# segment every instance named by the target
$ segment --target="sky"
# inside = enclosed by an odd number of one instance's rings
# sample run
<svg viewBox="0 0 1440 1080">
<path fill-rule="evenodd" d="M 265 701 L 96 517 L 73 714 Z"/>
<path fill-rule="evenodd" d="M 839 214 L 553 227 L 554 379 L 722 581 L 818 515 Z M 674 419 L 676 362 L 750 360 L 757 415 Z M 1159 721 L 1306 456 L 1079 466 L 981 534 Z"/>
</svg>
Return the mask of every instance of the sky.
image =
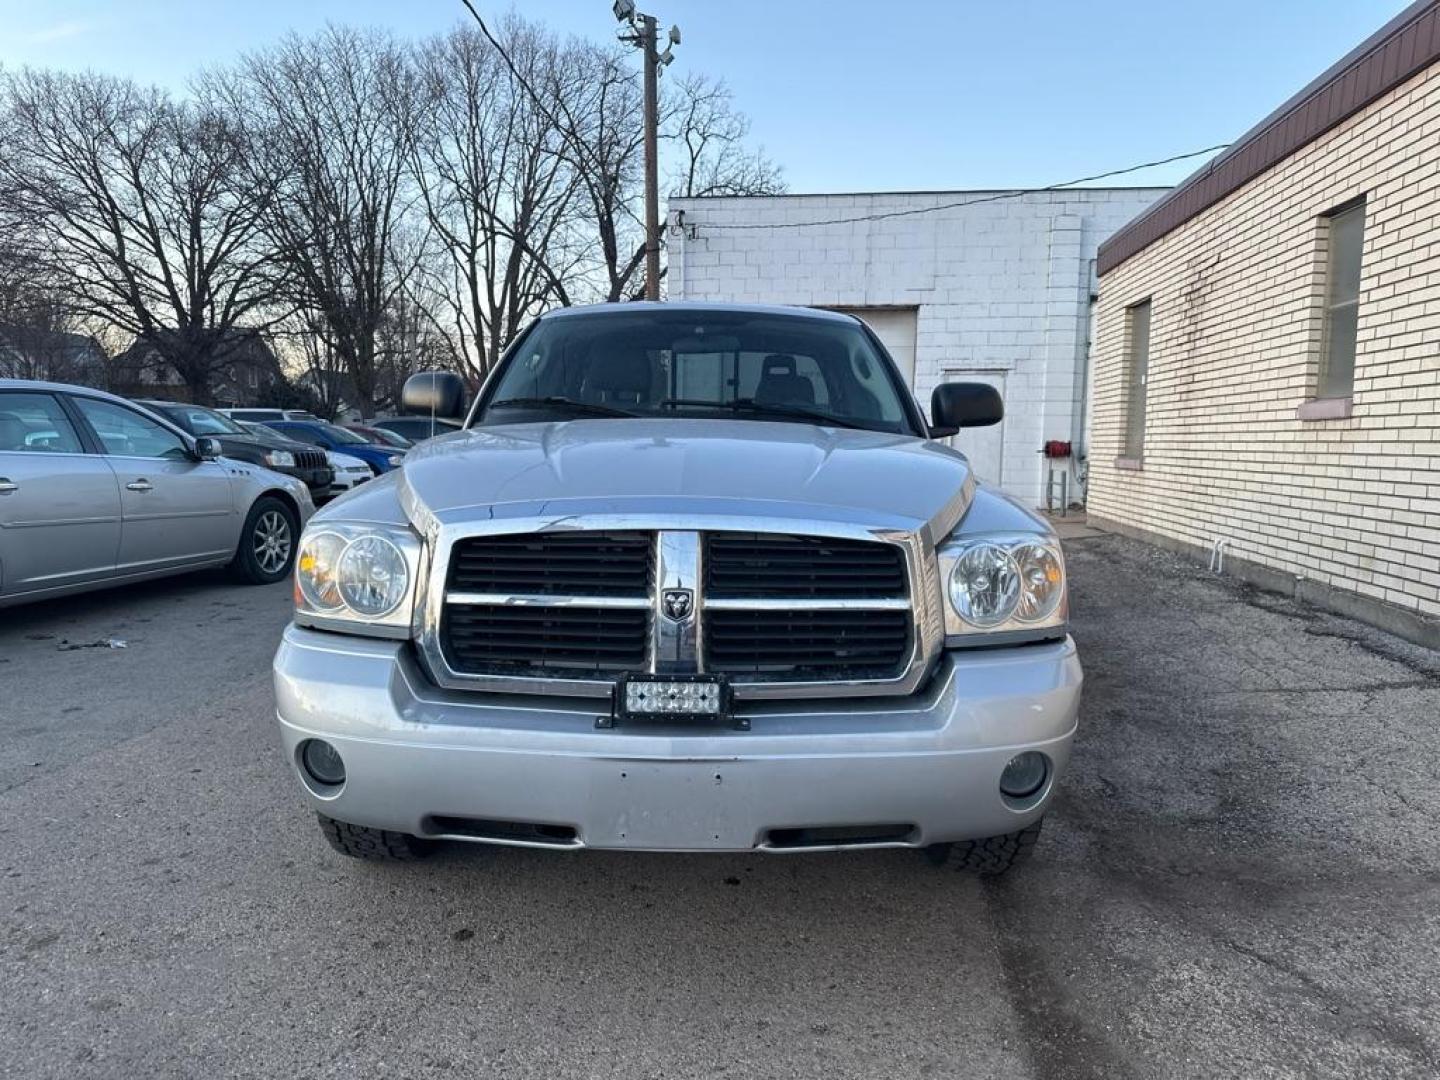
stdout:
<svg viewBox="0 0 1440 1080">
<path fill-rule="evenodd" d="M 683 30 L 672 72 L 699 71 L 725 78 L 752 124 L 752 139 L 782 166 L 791 192 L 951 190 L 1045 186 L 1233 140 L 1406 6 L 1401 0 L 798 0 L 650 0 L 640 8 Z M 263 47 L 291 30 L 304 33 L 331 22 L 384 27 L 403 37 L 423 37 L 470 18 L 459 0 L 0 0 L 0 64 L 97 69 L 183 90 L 193 71 Z M 610 0 L 472 0 L 487 20 L 513 10 L 567 33 L 602 42 L 616 33 Z M 1110 180 L 1116 184 L 1173 184 L 1205 160 L 1199 158 Z"/>
</svg>

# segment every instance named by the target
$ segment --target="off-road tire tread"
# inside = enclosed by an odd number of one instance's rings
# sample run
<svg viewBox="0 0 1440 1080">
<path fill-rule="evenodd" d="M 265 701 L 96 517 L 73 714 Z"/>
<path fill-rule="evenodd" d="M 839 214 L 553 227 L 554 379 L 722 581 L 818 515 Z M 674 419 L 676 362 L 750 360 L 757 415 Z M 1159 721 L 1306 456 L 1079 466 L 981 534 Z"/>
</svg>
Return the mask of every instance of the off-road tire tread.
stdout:
<svg viewBox="0 0 1440 1080">
<path fill-rule="evenodd" d="M 323 836 L 334 850 L 351 858 L 373 861 L 414 861 L 425 856 L 431 846 L 419 838 L 403 833 L 360 826 L 336 820 L 321 814 L 316 814 Z"/>
<path fill-rule="evenodd" d="M 936 851 L 933 847 L 928 853 L 934 862 L 954 867 L 957 871 L 970 873 L 989 878 L 1000 876 L 1028 859 L 1039 838 L 1043 822 L 1043 818 L 1014 833 L 935 846 L 946 850 Z"/>
</svg>

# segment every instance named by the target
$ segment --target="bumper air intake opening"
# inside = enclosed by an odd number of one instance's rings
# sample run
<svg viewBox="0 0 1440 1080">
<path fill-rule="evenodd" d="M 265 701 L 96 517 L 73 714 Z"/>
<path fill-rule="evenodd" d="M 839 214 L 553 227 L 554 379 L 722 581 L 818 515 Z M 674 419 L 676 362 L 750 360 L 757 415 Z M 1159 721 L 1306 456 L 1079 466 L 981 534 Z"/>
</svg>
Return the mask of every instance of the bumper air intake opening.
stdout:
<svg viewBox="0 0 1440 1080">
<path fill-rule="evenodd" d="M 838 847 L 904 843 L 912 841 L 917 831 L 913 824 L 874 824 L 867 825 L 772 829 L 767 833 L 764 846 L 779 849 L 793 849 L 817 847 Z"/>
<path fill-rule="evenodd" d="M 574 827 L 535 823 L 447 816 L 430 816 L 426 822 L 427 832 L 436 835 L 443 835 L 475 840 L 558 847 L 578 847 L 577 831 Z"/>
</svg>

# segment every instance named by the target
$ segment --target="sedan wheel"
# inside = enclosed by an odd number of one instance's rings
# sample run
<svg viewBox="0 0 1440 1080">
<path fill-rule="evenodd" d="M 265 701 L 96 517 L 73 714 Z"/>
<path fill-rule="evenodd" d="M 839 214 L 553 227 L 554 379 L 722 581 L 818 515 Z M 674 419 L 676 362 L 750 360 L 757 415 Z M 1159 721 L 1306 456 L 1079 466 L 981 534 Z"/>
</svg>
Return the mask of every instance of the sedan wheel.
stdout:
<svg viewBox="0 0 1440 1080">
<path fill-rule="evenodd" d="M 252 535 L 255 559 L 261 570 L 268 574 L 280 573 L 287 566 L 293 546 L 293 534 L 288 520 L 277 508 L 267 511 L 260 516 Z"/>
<path fill-rule="evenodd" d="M 247 516 L 233 564 L 235 571 L 245 580 L 255 584 L 271 584 L 282 580 L 289 575 L 295 555 L 298 530 L 298 518 L 293 508 L 278 497 L 266 495 L 257 500 Z"/>
</svg>

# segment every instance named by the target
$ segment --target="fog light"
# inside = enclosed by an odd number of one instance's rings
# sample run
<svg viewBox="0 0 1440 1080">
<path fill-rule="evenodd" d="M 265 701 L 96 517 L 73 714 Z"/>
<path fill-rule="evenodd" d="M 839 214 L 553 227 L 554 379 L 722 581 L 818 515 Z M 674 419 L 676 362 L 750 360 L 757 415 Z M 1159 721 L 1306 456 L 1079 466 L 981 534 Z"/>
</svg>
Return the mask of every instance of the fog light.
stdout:
<svg viewBox="0 0 1440 1080">
<path fill-rule="evenodd" d="M 346 776 L 343 761 L 337 750 L 330 744 L 322 740 L 311 739 L 304 742 L 301 759 L 305 769 L 312 779 L 321 784 L 331 786 L 343 784 Z"/>
<path fill-rule="evenodd" d="M 1048 760 L 1041 752 L 1027 751 L 1015 756 L 1009 761 L 1001 775 L 999 786 L 1002 793 L 1013 798 L 1024 798 L 1035 794 L 1045 783 L 1048 773 Z"/>
</svg>

